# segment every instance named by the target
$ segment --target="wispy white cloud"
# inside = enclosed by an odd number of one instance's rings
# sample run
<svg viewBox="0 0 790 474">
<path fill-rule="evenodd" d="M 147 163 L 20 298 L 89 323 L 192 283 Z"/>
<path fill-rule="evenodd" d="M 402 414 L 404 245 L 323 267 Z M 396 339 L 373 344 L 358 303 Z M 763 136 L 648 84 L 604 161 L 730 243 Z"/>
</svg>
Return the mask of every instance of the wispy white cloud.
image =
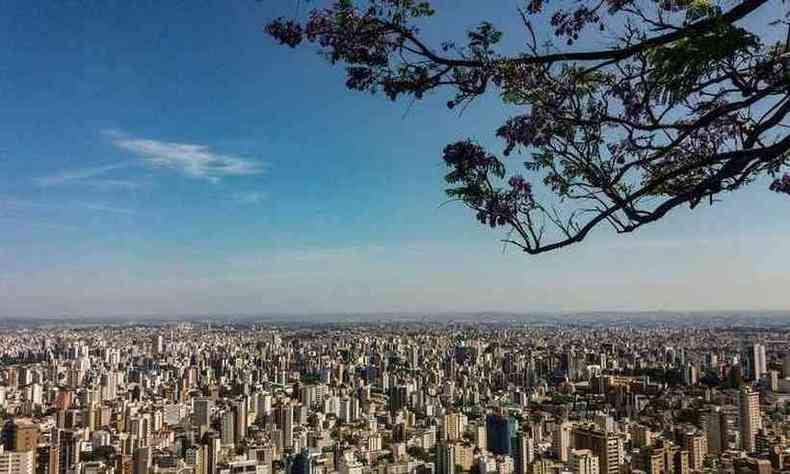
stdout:
<svg viewBox="0 0 790 474">
<path fill-rule="evenodd" d="M 245 205 L 251 205 L 260 204 L 265 199 L 265 194 L 258 192 L 247 192 L 245 193 L 239 193 L 234 196 L 234 199 L 237 203 Z"/>
<path fill-rule="evenodd" d="M 56 223 L 37 221 L 15 217 L 8 217 L 0 214 L 0 223 L 4 222 L 9 225 L 13 225 L 18 228 L 23 227 L 27 227 L 39 229 L 45 229 L 63 231 L 77 231 L 82 229 L 77 226 L 67 225 Z M 2 252 L 0 252 L 0 256 L 2 256 Z"/>
<path fill-rule="evenodd" d="M 135 189 L 144 186 L 146 183 L 126 179 L 106 178 L 100 177 L 110 172 L 127 167 L 129 163 L 117 163 L 112 164 L 65 171 L 51 175 L 37 178 L 32 181 L 39 187 L 46 188 L 55 186 L 68 185 L 72 184 L 84 187 L 88 187 L 100 189 Z"/>
<path fill-rule="evenodd" d="M 125 179 L 98 179 L 94 180 L 81 180 L 79 183 L 80 185 L 103 190 L 139 189 L 144 188 L 150 185 L 150 182 L 144 181 L 137 181 Z"/>
<path fill-rule="evenodd" d="M 132 137 L 117 131 L 106 131 L 105 135 L 109 137 L 115 146 L 139 156 L 152 166 L 171 169 L 187 176 L 217 182 L 225 177 L 255 175 L 263 172 L 263 166 L 261 162 L 233 155 L 217 153 L 205 145 L 186 143 L 170 142 Z"/>
<path fill-rule="evenodd" d="M 73 201 L 64 203 L 59 202 L 32 201 L 23 199 L 7 198 L 0 198 L 0 216 L 11 211 L 19 211 L 29 209 L 56 211 L 71 210 L 82 210 L 125 215 L 133 215 L 138 213 L 133 209 L 114 206 L 98 202 L 93 202 Z"/>
<path fill-rule="evenodd" d="M 101 212 L 118 214 L 131 215 L 137 214 L 136 210 L 130 208 L 126 208 L 108 205 L 103 203 L 87 202 L 76 202 L 71 205 L 76 208 L 80 208 L 85 210 Z"/>
</svg>

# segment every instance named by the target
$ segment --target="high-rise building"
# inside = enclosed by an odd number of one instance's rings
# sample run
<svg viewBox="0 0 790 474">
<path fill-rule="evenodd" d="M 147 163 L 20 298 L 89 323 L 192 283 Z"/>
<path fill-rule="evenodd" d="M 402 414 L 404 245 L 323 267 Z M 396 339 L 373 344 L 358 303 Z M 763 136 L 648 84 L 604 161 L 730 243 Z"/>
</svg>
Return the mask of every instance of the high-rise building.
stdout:
<svg viewBox="0 0 790 474">
<path fill-rule="evenodd" d="M 573 431 L 573 444 L 576 449 L 589 449 L 593 455 L 599 458 L 599 470 L 601 474 L 618 474 L 623 460 L 623 449 L 622 440 L 614 433 L 607 433 L 590 426 L 591 427 L 576 427 Z"/>
<path fill-rule="evenodd" d="M 133 457 L 133 474 L 148 474 L 152 465 L 152 451 L 150 447 L 142 447 L 135 449 Z"/>
<path fill-rule="evenodd" d="M 451 413 L 444 416 L 442 427 L 443 439 L 451 441 L 457 441 L 462 438 L 465 430 L 467 419 L 466 415 L 459 413 Z"/>
<path fill-rule="evenodd" d="M 118 389 L 118 382 L 120 375 L 114 371 L 110 371 L 101 375 L 101 396 L 102 400 L 107 401 L 113 400 L 117 397 Z"/>
<path fill-rule="evenodd" d="M 654 432 L 647 427 L 643 425 L 634 425 L 630 428 L 632 444 L 636 447 L 642 448 L 651 446 L 654 442 L 656 437 Z"/>
<path fill-rule="evenodd" d="M 581 450 L 572 450 L 570 456 L 574 474 L 599 474 L 599 458 L 593 454 L 591 450 L 587 449 L 583 449 Z"/>
<path fill-rule="evenodd" d="M 6 450 L 19 452 L 30 451 L 34 451 L 38 446 L 39 429 L 37 425 L 26 419 L 14 419 L 7 422 L 3 428 L 3 443 Z"/>
<path fill-rule="evenodd" d="M 528 474 L 528 467 L 534 460 L 534 441 L 528 434 L 520 430 L 516 437 L 514 449 L 514 474 Z"/>
<path fill-rule="evenodd" d="M 266 392 L 262 392 L 258 394 L 257 401 L 256 412 L 258 417 L 267 416 L 271 413 L 272 409 L 272 397 L 270 393 Z"/>
<path fill-rule="evenodd" d="M 79 440 L 79 433 L 73 430 L 67 430 L 60 429 L 53 431 L 54 436 L 53 443 L 57 443 L 59 457 L 58 464 L 59 474 L 65 474 L 70 471 L 72 466 L 77 464 L 80 460 Z"/>
<path fill-rule="evenodd" d="M 682 450 L 676 445 L 665 440 L 658 440 L 652 446 L 644 448 L 636 453 L 632 458 L 632 468 L 650 474 L 688 474 L 688 451 Z"/>
<path fill-rule="evenodd" d="M 294 421 L 294 406 L 290 403 L 284 403 L 277 408 L 276 419 L 276 423 L 278 427 L 283 433 L 283 449 L 289 449 L 293 447 Z"/>
<path fill-rule="evenodd" d="M 487 438 L 487 433 L 486 426 L 481 423 L 475 425 L 472 430 L 473 440 L 475 444 L 481 451 L 485 451 L 488 449 Z"/>
<path fill-rule="evenodd" d="M 205 435 L 203 448 L 205 453 L 205 474 L 217 474 L 218 472 L 217 466 L 221 449 L 221 438 L 214 432 L 209 432 Z"/>
<path fill-rule="evenodd" d="M 351 398 L 341 398 L 339 405 L 339 419 L 341 423 L 348 423 L 352 421 L 351 408 Z"/>
<path fill-rule="evenodd" d="M 724 419 L 724 412 L 718 407 L 714 407 L 703 414 L 703 423 L 705 430 L 707 441 L 707 447 L 709 452 L 714 455 L 719 455 L 722 451 L 726 450 L 726 440 L 727 430 L 726 419 Z"/>
<path fill-rule="evenodd" d="M 233 401 L 232 407 L 234 418 L 234 437 L 235 443 L 241 443 L 247 435 L 248 421 L 247 401 L 243 399 Z"/>
<path fill-rule="evenodd" d="M 759 393 L 747 388 L 743 388 L 739 394 L 739 416 L 740 422 L 739 426 L 741 445 L 742 449 L 748 452 L 755 452 L 755 437 L 758 431 L 761 427 L 761 418 L 759 400 Z"/>
<path fill-rule="evenodd" d="M 516 423 L 512 418 L 504 415 L 496 414 L 489 414 L 486 418 L 486 425 L 488 450 L 495 454 L 512 456 L 512 442 L 516 432 Z"/>
<path fill-rule="evenodd" d="M 308 449 L 304 449 L 292 458 L 290 473 L 293 474 L 314 474 L 320 471 L 316 463 L 319 454 Z"/>
<path fill-rule="evenodd" d="M 19 452 L 18 451 L 6 450 L 0 445 L 0 474 L 35 474 L 35 458 L 36 454 L 35 450 L 30 450 Z"/>
<path fill-rule="evenodd" d="M 686 450 L 676 449 L 673 455 L 673 466 L 675 474 L 689 474 L 690 470 L 689 461 L 689 452 Z"/>
<path fill-rule="evenodd" d="M 753 380 L 758 380 L 763 374 L 767 373 L 767 366 L 765 346 L 761 344 L 757 343 L 753 345 L 749 358 L 750 366 L 750 375 Z"/>
<path fill-rule="evenodd" d="M 689 453 L 689 468 L 692 470 L 699 471 L 703 470 L 705 457 L 708 453 L 706 436 L 702 434 L 692 433 L 684 434 L 685 448 Z"/>
<path fill-rule="evenodd" d="M 58 451 L 58 447 L 50 444 L 43 444 L 37 448 L 35 466 L 36 474 L 58 474 L 59 469 L 58 464 L 59 456 Z"/>
<path fill-rule="evenodd" d="M 572 448 L 572 435 L 573 425 L 568 422 L 563 422 L 557 425 L 552 433 L 552 451 L 555 457 L 562 462 L 568 462 L 569 460 L 570 451 Z"/>
<path fill-rule="evenodd" d="M 211 413 L 213 405 L 213 400 L 206 398 L 198 398 L 193 401 L 193 407 L 195 423 L 198 426 L 209 426 L 211 421 Z"/>
<path fill-rule="evenodd" d="M 687 364 L 684 370 L 684 382 L 688 385 L 694 385 L 698 384 L 699 380 L 699 368 L 692 364 Z"/>
<path fill-rule="evenodd" d="M 236 441 L 235 436 L 236 435 L 235 414 L 232 410 L 227 410 L 222 415 L 220 422 L 220 432 L 222 445 L 230 446 L 231 445 L 235 445 Z"/>
<path fill-rule="evenodd" d="M 476 450 L 474 446 L 459 442 L 454 444 L 455 452 L 455 460 L 457 468 L 456 470 L 459 470 L 467 472 L 471 470 L 474 464 L 475 458 L 475 452 Z"/>
<path fill-rule="evenodd" d="M 771 474 L 773 471 L 770 461 L 765 459 L 748 458 L 740 458 L 736 460 L 734 464 L 735 470 L 735 474 Z"/>
<path fill-rule="evenodd" d="M 615 423 L 613 417 L 607 414 L 603 413 L 599 413 L 595 415 L 595 424 L 602 430 L 607 432 L 611 432 L 615 430 Z"/>
<path fill-rule="evenodd" d="M 456 450 L 455 445 L 443 441 L 436 446 L 435 463 L 436 468 L 435 470 L 436 474 L 455 474 L 455 467 L 457 463 L 456 458 Z"/>
<path fill-rule="evenodd" d="M 768 370 L 768 378 L 770 390 L 774 392 L 779 392 L 779 372 L 776 370 Z"/>
<path fill-rule="evenodd" d="M 706 354 L 705 364 L 707 368 L 715 369 L 718 368 L 719 360 L 718 356 L 719 355 L 714 352 L 710 352 Z"/>
<path fill-rule="evenodd" d="M 389 388 L 389 406 L 390 412 L 394 413 L 406 407 L 408 403 L 408 390 L 406 385 L 401 384 Z"/>
<path fill-rule="evenodd" d="M 638 471 L 644 472 L 648 474 L 663 474 L 666 472 L 671 472 L 671 469 L 667 463 L 665 451 L 663 443 L 644 448 L 637 453 L 632 459 L 632 468 Z"/>
<path fill-rule="evenodd" d="M 38 446 L 39 432 L 39 427 L 28 419 L 14 419 L 7 422 L 3 428 L 3 433 L 4 448 L 9 452 L 25 453 L 28 452 L 33 452 L 33 471 L 36 467 L 36 450 Z M 6 459 L 10 462 L 27 462 L 27 456 L 15 457 L 9 454 Z"/>
<path fill-rule="evenodd" d="M 163 336 L 160 334 L 155 336 L 154 341 L 154 350 L 155 354 L 163 354 L 164 352 L 164 340 Z"/>
</svg>

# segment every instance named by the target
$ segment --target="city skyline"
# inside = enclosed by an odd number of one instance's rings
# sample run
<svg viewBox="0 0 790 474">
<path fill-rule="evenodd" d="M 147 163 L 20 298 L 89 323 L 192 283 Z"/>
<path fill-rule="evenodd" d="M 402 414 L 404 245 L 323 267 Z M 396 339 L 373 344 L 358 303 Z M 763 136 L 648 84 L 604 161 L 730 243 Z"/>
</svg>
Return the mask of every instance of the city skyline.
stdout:
<svg viewBox="0 0 790 474">
<path fill-rule="evenodd" d="M 367 474 L 390 472 L 411 474 L 769 474 L 786 472 L 790 456 L 786 432 L 790 387 L 790 360 L 788 323 L 770 330 L 726 325 L 712 326 L 593 327 L 568 324 L 389 322 L 312 325 L 251 321 L 244 323 L 173 321 L 163 325 L 136 324 L 0 328 L 0 413 L 5 418 L 0 431 L 0 471 L 7 474 Z"/>
</svg>

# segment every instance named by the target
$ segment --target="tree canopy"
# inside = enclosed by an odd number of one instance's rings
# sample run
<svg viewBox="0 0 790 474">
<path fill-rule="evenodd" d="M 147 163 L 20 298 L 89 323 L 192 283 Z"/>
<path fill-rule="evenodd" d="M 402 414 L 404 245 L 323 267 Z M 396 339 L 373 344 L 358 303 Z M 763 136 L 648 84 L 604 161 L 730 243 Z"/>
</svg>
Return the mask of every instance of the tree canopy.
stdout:
<svg viewBox="0 0 790 474">
<path fill-rule="evenodd" d="M 509 229 L 506 241 L 531 254 L 539 254 L 580 242 L 596 227 L 608 225 L 623 234 L 660 219 L 679 206 L 712 205 L 721 194 L 737 190 L 760 178 L 771 177 L 770 190 L 790 195 L 790 175 L 781 175 L 788 164 L 790 145 L 790 22 L 778 0 L 578 0 L 559 2 L 528 0 L 518 9 L 524 50 L 511 55 L 503 52 L 503 32 L 487 20 L 468 30 L 463 41 L 429 45 L 420 34 L 435 12 L 430 2 L 414 0 L 338 0 L 326 7 L 313 9 L 305 20 L 280 18 L 266 25 L 267 34 L 291 48 L 306 42 L 313 44 L 332 64 L 344 64 L 348 89 L 382 93 L 394 100 L 407 95 L 419 100 L 430 92 L 445 88 L 451 93 L 448 108 L 462 107 L 491 91 L 520 112 L 505 119 L 495 133 L 504 143 L 501 157 L 470 139 L 447 145 L 443 152 L 448 196 L 472 209 L 479 223 Z M 541 39 L 532 24 L 549 21 L 554 37 Z M 771 16 L 771 24 L 748 22 L 758 10 Z M 506 157 L 516 154 L 522 157 L 516 164 Z"/>
</svg>

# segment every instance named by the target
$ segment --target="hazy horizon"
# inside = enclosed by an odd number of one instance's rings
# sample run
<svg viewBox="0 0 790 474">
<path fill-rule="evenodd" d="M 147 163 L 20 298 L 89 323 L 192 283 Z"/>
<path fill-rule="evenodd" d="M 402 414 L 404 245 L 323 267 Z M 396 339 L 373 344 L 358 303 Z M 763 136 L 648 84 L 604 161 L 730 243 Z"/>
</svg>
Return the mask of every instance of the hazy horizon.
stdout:
<svg viewBox="0 0 790 474">
<path fill-rule="evenodd" d="M 767 320 L 790 323 L 790 310 L 784 309 L 769 310 L 657 310 L 529 311 L 522 312 L 508 311 L 463 311 L 365 312 L 332 312 L 310 313 L 291 312 L 263 313 L 228 313 L 224 314 L 202 313 L 168 314 L 141 314 L 137 313 L 113 314 L 0 315 L 0 322 L 46 322 L 61 321 L 70 323 L 79 322 L 91 323 L 102 322 L 134 323 L 138 321 L 183 322 L 211 321 L 226 322 L 308 322 L 312 320 L 319 322 L 340 322 L 353 320 L 374 322 L 422 320 L 428 322 L 469 321 L 468 317 L 477 320 L 482 317 L 482 321 L 543 321 L 568 322 L 591 321 L 614 322 L 623 319 L 668 322 L 691 315 L 699 316 L 700 321 L 717 320 L 735 320 L 756 318 L 757 327 Z"/>
</svg>

